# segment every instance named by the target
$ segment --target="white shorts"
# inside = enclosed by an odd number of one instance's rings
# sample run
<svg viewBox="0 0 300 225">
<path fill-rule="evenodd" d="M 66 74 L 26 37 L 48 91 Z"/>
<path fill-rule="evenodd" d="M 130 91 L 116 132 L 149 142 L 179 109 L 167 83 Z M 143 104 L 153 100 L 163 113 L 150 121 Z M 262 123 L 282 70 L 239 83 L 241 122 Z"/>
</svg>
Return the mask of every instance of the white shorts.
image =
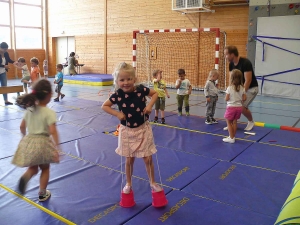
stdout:
<svg viewBox="0 0 300 225">
<path fill-rule="evenodd" d="M 247 98 L 246 101 L 243 102 L 243 106 L 246 108 L 250 107 L 249 106 L 252 102 L 258 93 L 258 87 L 252 87 L 251 89 L 250 87 L 246 93 Z"/>
</svg>

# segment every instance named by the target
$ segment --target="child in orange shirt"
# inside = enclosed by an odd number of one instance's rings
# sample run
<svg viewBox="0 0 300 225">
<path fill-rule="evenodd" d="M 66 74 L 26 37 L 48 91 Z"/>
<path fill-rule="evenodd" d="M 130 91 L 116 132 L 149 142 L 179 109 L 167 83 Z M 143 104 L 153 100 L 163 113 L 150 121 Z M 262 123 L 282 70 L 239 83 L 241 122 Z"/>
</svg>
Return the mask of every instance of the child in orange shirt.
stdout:
<svg viewBox="0 0 300 225">
<path fill-rule="evenodd" d="M 31 72 L 30 76 L 31 78 L 31 82 L 33 83 L 40 78 L 40 70 L 38 64 L 39 64 L 39 60 L 35 57 L 34 57 L 30 59 L 31 67 Z"/>
</svg>

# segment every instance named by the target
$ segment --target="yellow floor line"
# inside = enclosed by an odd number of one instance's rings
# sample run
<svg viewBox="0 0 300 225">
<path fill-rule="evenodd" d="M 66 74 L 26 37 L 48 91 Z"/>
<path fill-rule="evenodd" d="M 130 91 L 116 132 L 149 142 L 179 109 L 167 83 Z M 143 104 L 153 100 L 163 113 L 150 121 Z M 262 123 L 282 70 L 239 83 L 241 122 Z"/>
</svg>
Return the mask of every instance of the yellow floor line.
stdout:
<svg viewBox="0 0 300 225">
<path fill-rule="evenodd" d="M 235 162 L 232 163 L 245 166 L 247 166 L 260 169 L 266 170 L 270 171 L 284 174 L 293 176 L 297 176 L 297 174 L 293 174 L 284 172 L 271 169 L 258 166 L 257 166 L 246 164 Z"/>
<path fill-rule="evenodd" d="M 38 204 L 23 196 L 18 193 L 7 187 L 2 184 L 0 184 L 0 187 L 9 192 L 12 194 L 13 194 L 30 204 L 41 210 L 55 218 L 65 223 L 66 224 L 71 225 L 75 225 L 77 224 L 65 218 L 46 208 Z"/>
<path fill-rule="evenodd" d="M 151 121 L 151 124 L 158 126 L 162 126 L 170 128 L 172 128 L 180 130 L 188 131 L 196 133 L 205 134 L 209 134 L 214 136 L 225 137 L 227 136 L 225 134 L 225 136 L 223 135 L 211 133 L 202 131 L 194 130 L 189 129 L 185 128 L 178 127 L 165 124 L 152 123 Z M 256 141 L 240 138 L 235 138 L 238 140 L 242 140 L 250 142 L 256 142 Z"/>
<path fill-rule="evenodd" d="M 289 146 L 282 145 L 278 144 L 273 144 L 265 142 L 259 142 L 257 143 L 264 144 L 274 146 L 285 148 L 297 150 L 300 150 L 300 148 Z"/>
<path fill-rule="evenodd" d="M 86 162 L 99 167 L 110 170 L 116 172 L 123 174 L 125 174 L 125 172 L 115 169 L 102 165 L 101 164 L 90 161 L 83 158 L 81 158 L 71 154 L 63 152 L 60 153 L 63 154 L 75 159 Z M 140 180 L 147 181 L 148 181 L 147 179 L 133 175 L 131 176 L 138 179 Z M 177 190 L 179 189 L 169 186 L 168 186 L 164 184 L 159 184 L 165 187 L 171 188 L 172 189 Z M 125 160 L 124 161 L 125 163 Z"/>
</svg>

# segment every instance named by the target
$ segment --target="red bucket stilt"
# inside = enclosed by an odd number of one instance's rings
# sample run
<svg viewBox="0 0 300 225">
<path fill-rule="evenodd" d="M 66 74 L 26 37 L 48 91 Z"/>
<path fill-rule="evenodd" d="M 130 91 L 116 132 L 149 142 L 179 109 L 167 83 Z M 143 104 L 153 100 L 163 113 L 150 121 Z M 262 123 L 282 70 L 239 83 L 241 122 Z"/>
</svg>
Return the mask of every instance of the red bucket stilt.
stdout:
<svg viewBox="0 0 300 225">
<path fill-rule="evenodd" d="M 164 190 L 163 190 L 159 192 L 154 192 L 152 189 L 152 205 L 155 207 L 162 207 L 167 205 L 168 204 L 168 200 L 167 200 L 165 195 Z"/>
<path fill-rule="evenodd" d="M 122 192 L 121 194 L 121 198 L 120 205 L 121 207 L 128 208 L 132 207 L 136 204 L 134 200 L 134 195 L 132 189 L 129 194 L 126 194 Z"/>
</svg>

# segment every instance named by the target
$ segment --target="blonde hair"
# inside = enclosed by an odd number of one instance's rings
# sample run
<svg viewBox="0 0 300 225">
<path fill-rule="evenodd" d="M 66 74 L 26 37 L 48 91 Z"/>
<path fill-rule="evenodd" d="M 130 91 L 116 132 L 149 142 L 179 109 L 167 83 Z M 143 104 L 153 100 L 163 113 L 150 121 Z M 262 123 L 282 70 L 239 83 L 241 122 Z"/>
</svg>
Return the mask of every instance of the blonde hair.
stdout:
<svg viewBox="0 0 300 225">
<path fill-rule="evenodd" d="M 136 73 L 134 67 L 129 64 L 125 62 L 123 62 L 119 64 L 115 69 L 112 75 L 113 75 L 114 80 L 115 90 L 119 89 L 117 82 L 119 75 L 119 74 L 121 71 L 129 74 L 135 79 L 136 79 Z"/>
<path fill-rule="evenodd" d="M 209 73 L 209 74 L 207 78 L 207 80 L 210 80 L 213 75 L 216 74 L 219 76 L 219 71 L 216 69 L 212 69 Z"/>
<path fill-rule="evenodd" d="M 157 76 L 158 73 L 162 72 L 162 70 L 157 70 L 159 69 L 155 70 L 152 72 L 152 75 L 153 77 Z"/>
<path fill-rule="evenodd" d="M 233 69 L 231 72 L 230 83 L 231 86 L 233 86 L 235 91 L 237 92 L 241 91 L 240 90 L 241 85 L 243 88 L 243 75 L 241 71 L 237 69 Z"/>
</svg>

